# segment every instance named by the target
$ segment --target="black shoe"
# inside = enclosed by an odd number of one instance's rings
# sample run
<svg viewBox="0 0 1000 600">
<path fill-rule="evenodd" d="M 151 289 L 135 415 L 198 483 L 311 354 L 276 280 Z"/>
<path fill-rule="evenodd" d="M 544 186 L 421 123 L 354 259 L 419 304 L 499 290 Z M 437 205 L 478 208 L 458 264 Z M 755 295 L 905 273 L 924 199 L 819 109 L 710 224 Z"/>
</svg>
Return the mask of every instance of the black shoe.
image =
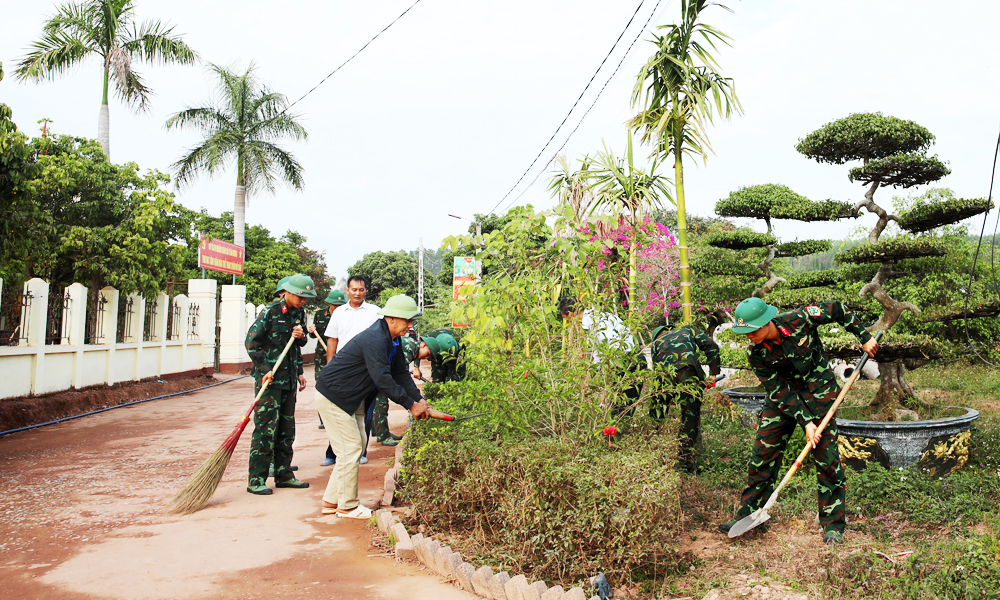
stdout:
<svg viewBox="0 0 1000 600">
<path fill-rule="evenodd" d="M 381 445 L 391 447 L 397 446 L 399 442 L 391 437 L 384 440 L 378 440 Z"/>
<path fill-rule="evenodd" d="M 248 486 L 247 491 L 252 494 L 259 495 L 269 495 L 273 494 L 273 490 L 265 485 L 261 485 L 259 486 Z"/>
<path fill-rule="evenodd" d="M 390 432 L 390 437 L 395 440 L 397 441 L 401 441 L 403 438 L 403 436 L 399 435 L 391 434 Z"/>
<path fill-rule="evenodd" d="M 284 481 L 275 483 L 275 487 L 279 488 L 283 488 L 304 489 L 309 488 L 310 484 L 296 479 L 297 478 L 292 477 Z"/>
<path fill-rule="evenodd" d="M 733 519 L 726 522 L 722 523 L 718 525 L 718 530 L 723 533 L 728 534 L 734 524 L 735 525 L 740 519 Z"/>
</svg>

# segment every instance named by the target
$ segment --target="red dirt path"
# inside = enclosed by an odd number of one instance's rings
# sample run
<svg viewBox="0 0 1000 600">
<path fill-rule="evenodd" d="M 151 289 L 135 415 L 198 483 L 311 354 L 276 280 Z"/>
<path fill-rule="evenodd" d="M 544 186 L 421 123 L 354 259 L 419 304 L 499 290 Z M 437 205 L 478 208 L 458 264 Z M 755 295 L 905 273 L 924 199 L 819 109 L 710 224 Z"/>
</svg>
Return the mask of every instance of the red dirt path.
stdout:
<svg viewBox="0 0 1000 600">
<path fill-rule="evenodd" d="M 201 598 L 239 599 L 264 597 L 361 599 L 404 598 L 445 600 L 473 598 L 412 563 L 398 563 L 388 557 L 367 557 L 383 551 L 369 545 L 376 533 L 364 523 L 320 515 L 321 496 L 331 469 L 319 466 L 326 444 L 325 432 L 318 430 L 310 372 L 310 386 L 298 396 L 295 464 L 299 465 L 298 477 L 313 484 L 306 490 L 277 489 L 271 497 L 246 494 L 246 466 L 251 425 L 244 434 L 217 493 L 207 509 L 186 517 L 164 515 L 162 508 L 187 478 L 224 439 L 252 400 L 252 379 L 244 379 L 192 394 L 124 408 L 65 423 L 0 438 L 0 589 L 4 598 L 79 600 L 97 598 L 134 599 Z M 369 451 L 369 464 L 361 467 L 361 502 L 375 508 L 381 498 L 383 477 L 394 451 L 373 441 Z M 390 422 L 397 433 L 406 425 L 406 411 L 391 403 Z"/>
</svg>

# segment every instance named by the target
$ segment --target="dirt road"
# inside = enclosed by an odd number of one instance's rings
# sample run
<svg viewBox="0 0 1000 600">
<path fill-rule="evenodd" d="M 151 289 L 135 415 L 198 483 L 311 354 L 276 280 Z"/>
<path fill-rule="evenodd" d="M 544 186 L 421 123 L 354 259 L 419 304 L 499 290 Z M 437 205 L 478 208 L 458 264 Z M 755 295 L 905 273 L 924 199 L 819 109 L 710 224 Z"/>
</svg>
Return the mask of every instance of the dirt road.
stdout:
<svg viewBox="0 0 1000 600">
<path fill-rule="evenodd" d="M 325 432 L 318 430 L 310 368 L 308 389 L 299 394 L 294 464 L 299 465 L 298 478 L 312 483 L 308 490 L 277 489 L 271 497 L 246 494 L 246 468 L 251 426 L 247 429 L 212 502 L 204 511 L 185 517 L 167 516 L 161 510 L 184 481 L 225 438 L 253 398 L 253 380 L 248 378 L 184 396 L 160 400 L 0 438 L 0 586 L 4 598 L 79 600 L 96 598 L 131 599 L 203 598 L 236 599 L 262 598 L 413 599 L 455 600 L 473 598 L 413 563 L 397 563 L 369 544 L 376 534 L 365 523 L 320 515 L 320 501 L 331 467 L 319 467 L 326 444 Z M 361 467 L 361 500 L 374 508 L 381 498 L 382 479 L 394 452 L 372 440 L 368 464 Z M 406 411 L 391 402 L 390 424 L 397 434 L 405 427 Z"/>
</svg>

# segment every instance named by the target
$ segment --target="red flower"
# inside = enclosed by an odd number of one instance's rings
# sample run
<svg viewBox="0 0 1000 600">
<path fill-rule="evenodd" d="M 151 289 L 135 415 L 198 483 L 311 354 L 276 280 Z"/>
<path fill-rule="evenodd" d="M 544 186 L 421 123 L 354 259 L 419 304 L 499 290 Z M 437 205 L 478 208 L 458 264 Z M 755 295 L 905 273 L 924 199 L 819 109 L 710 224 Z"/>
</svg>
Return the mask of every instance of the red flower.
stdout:
<svg viewBox="0 0 1000 600">
<path fill-rule="evenodd" d="M 607 436 L 612 436 L 617 435 L 618 432 L 616 427 L 614 426 L 608 426 L 603 429 L 603 434 Z"/>
</svg>

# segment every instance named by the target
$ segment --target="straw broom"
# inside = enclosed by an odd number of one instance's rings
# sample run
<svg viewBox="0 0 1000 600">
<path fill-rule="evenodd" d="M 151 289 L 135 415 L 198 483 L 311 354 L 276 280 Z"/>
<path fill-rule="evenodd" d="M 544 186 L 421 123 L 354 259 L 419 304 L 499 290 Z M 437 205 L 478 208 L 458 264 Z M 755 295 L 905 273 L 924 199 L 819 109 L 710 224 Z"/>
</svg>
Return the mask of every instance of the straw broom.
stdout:
<svg viewBox="0 0 1000 600">
<path fill-rule="evenodd" d="M 166 510 L 170 514 L 190 514 L 198 511 L 205 507 L 217 488 L 222 478 L 242 433 L 247 425 L 259 400 L 268 386 L 263 384 L 247 412 L 223 443 L 199 468 L 188 480 L 184 487 L 174 496 Z M 278 369 L 296 339 L 291 337 L 273 367 L 274 372 Z"/>
</svg>

